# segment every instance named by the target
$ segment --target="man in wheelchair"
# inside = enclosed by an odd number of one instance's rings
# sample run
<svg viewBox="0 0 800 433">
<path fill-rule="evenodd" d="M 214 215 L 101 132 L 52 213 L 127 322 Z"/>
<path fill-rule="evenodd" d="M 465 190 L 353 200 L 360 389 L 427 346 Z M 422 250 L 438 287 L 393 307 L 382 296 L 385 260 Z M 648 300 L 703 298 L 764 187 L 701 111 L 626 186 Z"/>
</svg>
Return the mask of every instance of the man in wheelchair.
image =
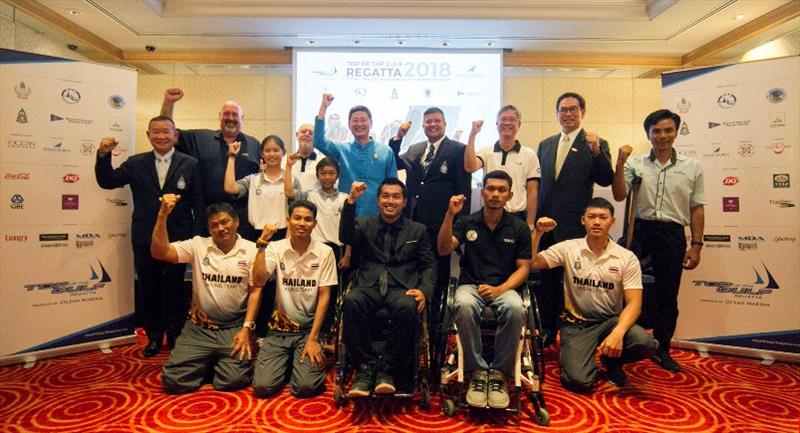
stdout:
<svg viewBox="0 0 800 433">
<path fill-rule="evenodd" d="M 581 218 L 587 237 L 560 242 L 534 256 L 532 266 L 538 270 L 564 266 L 564 311 L 561 317 L 560 346 L 561 382 L 564 387 L 575 392 L 590 392 L 594 386 L 597 370 L 594 360 L 597 352 L 611 382 L 621 388 L 628 380 L 622 368 L 623 364 L 651 357 L 658 348 L 658 342 L 640 326 L 635 324 L 641 310 L 643 286 L 639 261 L 633 253 L 611 241 L 608 234 L 614 222 L 614 208 L 606 199 L 596 197 L 590 201 Z M 543 216 L 537 222 L 532 238 L 532 251 L 536 251 L 542 235 L 556 227 L 556 221 Z"/>
<path fill-rule="evenodd" d="M 419 339 L 420 314 L 424 309 L 426 300 L 431 298 L 436 278 L 436 262 L 427 237 L 426 227 L 401 216 L 406 202 L 406 186 L 397 178 L 385 178 L 376 192 L 380 215 L 355 218 L 356 202 L 367 190 L 364 182 L 353 182 L 348 200 L 344 204 L 340 226 L 340 240 L 351 247 L 356 266 L 352 279 L 352 288 L 344 297 L 343 305 L 344 343 L 350 364 L 357 368 L 348 397 L 364 397 L 374 394 L 395 394 L 394 372 L 408 371 L 414 367 L 413 350 Z M 386 307 L 392 319 L 384 352 L 379 356 L 373 348 L 370 332 L 375 313 Z"/>
<path fill-rule="evenodd" d="M 515 290 L 528 279 L 531 251 L 531 239 L 529 229 L 524 221 L 509 214 L 503 208 L 512 196 L 512 178 L 506 173 L 496 169 L 485 175 L 482 192 L 484 207 L 478 212 L 453 222 L 454 218 L 462 209 L 466 198 L 461 195 L 453 196 L 439 232 L 437 246 L 440 255 L 448 254 L 464 243 L 459 284 L 455 293 L 454 315 L 457 329 L 463 348 L 464 372 L 472 377 L 466 396 L 467 403 L 472 407 L 506 409 L 510 401 L 506 383 L 506 377 L 512 377 L 517 359 L 517 348 L 526 313 L 521 295 Z M 494 356 L 491 369 L 482 355 L 480 325 L 481 313 L 487 304 L 496 310 L 498 323 L 495 341 Z"/>
</svg>

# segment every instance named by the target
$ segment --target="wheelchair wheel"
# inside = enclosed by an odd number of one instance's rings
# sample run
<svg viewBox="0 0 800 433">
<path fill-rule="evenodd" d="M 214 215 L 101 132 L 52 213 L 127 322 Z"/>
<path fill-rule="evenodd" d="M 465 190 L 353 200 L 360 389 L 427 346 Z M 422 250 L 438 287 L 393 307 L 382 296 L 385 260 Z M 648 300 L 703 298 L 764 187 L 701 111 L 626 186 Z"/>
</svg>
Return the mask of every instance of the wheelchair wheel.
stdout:
<svg viewBox="0 0 800 433">
<path fill-rule="evenodd" d="M 550 418 L 549 413 L 546 408 L 542 407 L 536 409 L 534 418 L 534 422 L 538 425 L 543 426 L 548 426 L 550 423 Z"/>
<path fill-rule="evenodd" d="M 441 406 L 443 414 L 448 417 L 453 417 L 456 413 L 456 406 L 454 401 L 449 399 L 445 399 L 441 401 Z"/>
</svg>

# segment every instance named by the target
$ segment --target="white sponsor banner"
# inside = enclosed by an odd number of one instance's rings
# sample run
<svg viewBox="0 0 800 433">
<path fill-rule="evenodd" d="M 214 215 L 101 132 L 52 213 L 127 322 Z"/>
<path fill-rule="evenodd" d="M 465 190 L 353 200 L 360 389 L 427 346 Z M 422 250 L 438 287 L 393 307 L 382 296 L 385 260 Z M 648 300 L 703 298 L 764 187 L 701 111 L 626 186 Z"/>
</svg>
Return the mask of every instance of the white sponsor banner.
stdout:
<svg viewBox="0 0 800 433">
<path fill-rule="evenodd" d="M 798 182 L 800 123 L 800 57 L 708 68 L 665 74 L 662 81 L 665 106 L 683 117 L 676 149 L 699 160 L 704 168 L 706 204 L 705 209 L 705 242 L 700 265 L 695 271 L 684 271 L 679 299 L 680 314 L 675 338 L 689 343 L 741 350 L 800 353 L 800 247 L 797 243 L 800 193 Z"/>
<path fill-rule="evenodd" d="M 97 146 L 101 136 L 115 136 L 121 143 L 121 149 L 115 151 L 113 162 L 117 166 L 134 150 L 136 85 L 136 71 L 63 60 L 31 56 L 30 61 L 0 65 L 0 222 L 0 363 L 35 358 L 44 351 L 49 354 L 66 353 L 70 347 L 88 348 L 87 343 L 102 345 L 106 340 L 133 335 L 133 273 L 130 228 L 131 203 L 129 189 L 106 191 L 97 186 L 93 170 Z"/>
</svg>

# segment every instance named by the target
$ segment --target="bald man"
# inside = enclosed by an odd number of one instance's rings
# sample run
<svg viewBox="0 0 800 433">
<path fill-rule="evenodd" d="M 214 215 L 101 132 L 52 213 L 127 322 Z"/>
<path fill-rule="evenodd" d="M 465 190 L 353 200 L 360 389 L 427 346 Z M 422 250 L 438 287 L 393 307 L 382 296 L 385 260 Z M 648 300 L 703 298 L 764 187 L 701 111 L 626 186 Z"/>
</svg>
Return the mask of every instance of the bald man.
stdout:
<svg viewBox="0 0 800 433">
<path fill-rule="evenodd" d="M 218 114 L 220 125 L 218 130 L 200 129 L 179 130 L 179 140 L 175 148 L 198 159 L 204 190 L 205 203 L 229 202 L 240 217 L 239 233 L 248 240 L 254 241 L 259 235 L 248 222 L 247 211 L 247 198 L 232 197 L 224 192 L 224 175 L 227 162 L 228 143 L 236 141 L 241 142 L 241 150 L 236 157 L 235 166 L 235 178 L 239 179 L 259 171 L 259 162 L 261 147 L 259 140 L 254 137 L 241 132 L 244 116 L 242 107 L 236 101 L 225 101 Z M 172 118 L 175 103 L 183 98 L 184 92 L 178 88 L 165 89 L 160 115 Z"/>
<path fill-rule="evenodd" d="M 299 180 L 303 193 L 320 188 L 316 175 L 316 166 L 318 161 L 325 157 L 314 150 L 313 140 L 314 125 L 310 123 L 304 123 L 299 126 L 295 134 L 297 142 L 297 151 L 299 158 L 292 166 L 292 176 Z M 286 155 L 282 163 L 283 167 L 286 163 Z"/>
</svg>

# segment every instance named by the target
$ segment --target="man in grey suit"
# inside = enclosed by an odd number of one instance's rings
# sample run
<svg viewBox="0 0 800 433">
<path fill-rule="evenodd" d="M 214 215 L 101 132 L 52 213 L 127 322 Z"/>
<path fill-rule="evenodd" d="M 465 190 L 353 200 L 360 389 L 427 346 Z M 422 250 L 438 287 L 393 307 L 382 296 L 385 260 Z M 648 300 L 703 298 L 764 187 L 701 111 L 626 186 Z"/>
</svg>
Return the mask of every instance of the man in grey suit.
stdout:
<svg viewBox="0 0 800 433">
<path fill-rule="evenodd" d="M 585 99 L 577 93 L 567 91 L 557 99 L 556 114 L 561 127 L 561 132 L 541 141 L 537 151 L 541 173 L 537 215 L 558 220 L 558 227 L 542 236 L 540 247 L 544 250 L 559 242 L 585 236 L 585 230 L 581 223 L 580 217 L 593 195 L 593 185 L 609 186 L 613 179 L 609 144 L 595 133 L 586 131 L 580 126 L 586 113 Z M 558 317 L 563 308 L 563 270 L 559 268 L 541 271 L 542 286 L 537 294 L 546 346 L 553 342 L 558 325 Z"/>
</svg>

